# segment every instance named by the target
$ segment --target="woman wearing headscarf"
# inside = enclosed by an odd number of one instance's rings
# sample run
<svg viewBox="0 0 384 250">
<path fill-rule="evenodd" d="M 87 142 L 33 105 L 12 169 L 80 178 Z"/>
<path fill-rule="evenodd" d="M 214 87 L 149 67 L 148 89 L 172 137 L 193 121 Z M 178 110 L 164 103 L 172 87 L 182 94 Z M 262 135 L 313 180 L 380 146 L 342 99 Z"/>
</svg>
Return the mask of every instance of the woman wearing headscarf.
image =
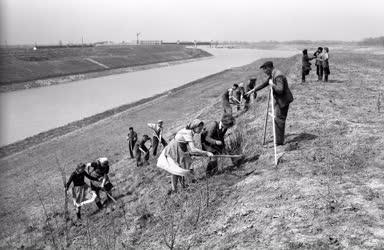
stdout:
<svg viewBox="0 0 384 250">
<path fill-rule="evenodd" d="M 191 154 L 198 155 L 204 155 L 210 157 L 214 155 L 209 152 L 198 149 L 195 145 L 193 139 L 194 135 L 199 133 L 202 131 L 204 124 L 201 120 L 195 119 L 184 128 L 178 131 L 175 136 L 173 140 L 163 149 L 157 163 L 157 166 L 163 169 L 172 174 L 172 191 L 177 193 L 177 185 L 178 181 L 184 189 L 185 185 L 185 177 L 193 173 L 190 168 L 192 161 Z"/>
<path fill-rule="evenodd" d="M 327 82 L 328 82 L 328 75 L 330 74 L 329 65 L 329 56 L 328 52 L 329 54 L 329 49 L 328 47 L 324 47 L 324 52 L 322 56 L 322 64 L 324 76 L 324 81 Z"/>
<path fill-rule="evenodd" d="M 66 193 L 73 181 L 72 194 L 74 206 L 76 207 L 76 214 L 78 219 L 81 219 L 81 206 L 90 203 L 94 201 L 96 197 L 96 193 L 90 189 L 90 187 L 85 183 L 84 178 L 86 177 L 91 180 L 93 181 L 97 181 L 98 179 L 93 177 L 88 174 L 85 170 L 86 165 L 82 163 L 81 163 L 77 165 L 76 169 L 71 175 L 65 187 Z"/>
<path fill-rule="evenodd" d="M 302 60 L 302 83 L 305 83 L 305 79 L 306 75 L 308 75 L 311 69 L 311 65 L 310 60 L 312 60 L 316 58 L 316 56 L 308 56 L 307 49 L 305 49 L 301 52 L 303 53 Z"/>
</svg>

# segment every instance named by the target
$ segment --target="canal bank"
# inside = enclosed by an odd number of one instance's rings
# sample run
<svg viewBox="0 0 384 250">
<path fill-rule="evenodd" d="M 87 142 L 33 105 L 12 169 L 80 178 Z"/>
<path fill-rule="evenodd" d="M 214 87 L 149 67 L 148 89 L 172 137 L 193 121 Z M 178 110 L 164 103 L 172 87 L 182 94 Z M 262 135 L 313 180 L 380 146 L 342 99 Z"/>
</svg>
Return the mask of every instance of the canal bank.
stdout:
<svg viewBox="0 0 384 250">
<path fill-rule="evenodd" d="M 159 68 L 155 68 L 142 71 L 107 76 L 51 86 L 43 88 L 37 88 L 0 94 L 1 119 L 0 136 L 0 145 L 7 145 L 27 138 L 34 144 L 40 142 L 35 140 L 35 135 L 90 117 L 107 112 L 121 106 L 132 107 L 132 103 L 142 103 L 152 99 L 146 99 L 152 96 L 158 97 L 157 95 L 227 69 L 244 65 L 263 57 L 284 57 L 293 55 L 296 51 L 290 51 L 243 49 L 211 49 L 207 51 L 215 56 L 201 60 Z M 241 81 L 245 79 L 237 79 Z"/>
<path fill-rule="evenodd" d="M 38 187 L 41 195 L 46 198 L 62 192 L 62 179 L 57 167 L 58 162 L 65 169 L 68 176 L 78 162 L 88 162 L 101 156 L 108 157 L 113 170 L 115 163 L 127 158 L 128 148 L 126 137 L 130 126 L 134 127 L 139 136 L 152 133 L 146 124 L 160 119 L 164 120 L 165 132 L 165 137 L 168 141 L 173 132 L 204 112 L 202 119 L 207 121 L 220 119 L 221 114 L 220 96 L 226 88 L 241 79 L 245 79 L 256 74 L 259 83 L 263 81 L 261 72 L 258 68 L 265 59 L 261 59 L 250 65 L 229 69 L 217 74 L 196 81 L 177 90 L 172 91 L 161 97 L 117 113 L 112 112 L 84 127 L 79 124 L 73 126 L 73 131 L 60 136 L 47 137 L 43 142 L 36 144 L 31 143 L 28 147 L 17 153 L 12 153 L 0 159 L 0 164 L 2 172 L 0 176 L 0 199 L 4 201 L 1 206 L 2 214 L 0 223 L 3 228 L 3 237 L 17 231 L 22 232 L 25 226 L 24 222 L 29 222 L 41 218 L 41 205 L 35 193 L 31 193 L 36 181 L 41 182 Z M 294 67 L 299 60 L 299 56 L 290 58 L 274 60 L 278 66 L 283 62 L 287 62 Z M 220 110 L 216 112 L 209 112 L 209 110 Z M 55 202 L 54 206 L 61 206 Z M 38 136 L 44 137 L 44 133 Z"/>
</svg>

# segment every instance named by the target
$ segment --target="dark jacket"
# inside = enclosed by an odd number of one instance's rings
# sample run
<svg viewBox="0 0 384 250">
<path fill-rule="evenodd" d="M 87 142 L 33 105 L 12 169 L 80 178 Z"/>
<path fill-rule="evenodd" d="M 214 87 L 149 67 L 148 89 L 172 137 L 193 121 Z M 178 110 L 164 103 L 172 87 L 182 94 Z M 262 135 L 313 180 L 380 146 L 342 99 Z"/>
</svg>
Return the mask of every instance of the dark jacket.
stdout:
<svg viewBox="0 0 384 250">
<path fill-rule="evenodd" d="M 74 186 L 83 186 L 85 184 L 84 177 L 86 177 L 91 180 L 96 180 L 98 179 L 91 176 L 87 173 L 85 171 L 81 173 L 74 171 L 71 175 L 66 185 L 67 190 L 68 189 L 72 181 Z"/>
<path fill-rule="evenodd" d="M 266 87 L 269 85 L 269 79 L 272 79 L 274 84 L 277 85 L 272 87 L 273 89 L 273 95 L 276 103 L 278 104 L 280 108 L 283 108 L 289 105 L 293 100 L 293 96 L 289 88 L 287 79 L 286 78 L 283 74 L 283 73 L 276 69 L 273 69 L 271 77 L 266 81 L 255 89 L 257 91 Z"/>
<path fill-rule="evenodd" d="M 256 79 L 251 79 L 246 86 L 245 92 L 247 92 L 255 88 L 256 84 Z"/>
<path fill-rule="evenodd" d="M 129 131 L 127 137 L 128 141 L 132 142 L 136 142 L 137 140 L 137 133 L 134 131 Z"/>
<path fill-rule="evenodd" d="M 146 139 L 142 138 L 142 139 L 138 141 L 139 142 L 135 144 L 135 148 L 134 149 L 136 153 L 137 155 L 137 153 L 141 153 L 141 149 L 140 151 L 141 148 L 144 152 L 148 152 L 148 149 L 145 144 L 149 139 Z"/>
<path fill-rule="evenodd" d="M 311 65 L 310 60 L 314 59 L 316 57 L 314 56 L 303 55 L 302 58 L 302 67 L 303 71 L 310 71 L 311 69 Z"/>
<path fill-rule="evenodd" d="M 201 134 L 201 139 L 202 149 L 213 153 L 221 153 L 225 147 L 224 141 L 224 137 L 227 130 L 228 129 L 219 129 L 219 122 L 214 121 L 205 125 L 205 126 Z M 218 141 L 222 141 L 222 145 L 216 145 L 217 140 Z"/>
</svg>

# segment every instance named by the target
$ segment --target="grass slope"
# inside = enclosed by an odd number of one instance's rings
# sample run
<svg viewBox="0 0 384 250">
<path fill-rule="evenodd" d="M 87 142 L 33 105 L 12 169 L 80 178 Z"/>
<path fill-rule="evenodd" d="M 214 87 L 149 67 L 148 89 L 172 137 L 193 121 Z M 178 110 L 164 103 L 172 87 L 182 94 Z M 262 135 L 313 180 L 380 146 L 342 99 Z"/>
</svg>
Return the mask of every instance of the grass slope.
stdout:
<svg viewBox="0 0 384 250">
<path fill-rule="evenodd" d="M 125 128 L 132 124 L 142 133 L 149 132 L 144 125 L 146 121 L 163 118 L 170 135 L 193 117 L 199 117 L 204 120 L 219 119 L 221 112 L 221 105 L 217 96 L 237 79 L 242 79 L 257 72 L 260 62 L 227 71 L 153 102 L 119 114 L 82 129 L 1 160 L 2 172 L 0 183 L 2 192 L 1 203 L 2 246 L 7 247 L 58 245 L 64 244 L 65 227 L 63 221 L 60 174 L 55 168 L 56 154 L 69 173 L 77 162 L 92 159 L 102 155 L 110 158 L 113 164 L 111 177 L 117 188 L 114 192 L 118 202 L 98 213 L 94 205 L 87 207 L 82 223 L 70 222 L 69 241 L 71 248 L 86 247 L 99 249 L 114 248 L 142 248 L 159 249 L 176 248 L 253 249 L 257 248 L 306 249 L 380 249 L 384 247 L 384 153 L 382 149 L 384 142 L 383 111 L 379 112 L 378 93 L 384 92 L 382 56 L 333 52 L 331 64 L 331 81 L 327 83 L 316 83 L 313 71 L 306 84 L 300 84 L 301 57 L 297 56 L 286 59 L 275 59 L 277 67 L 286 72 L 295 98 L 288 115 L 286 145 L 278 149 L 285 152 L 278 167 L 273 166 L 271 136 L 267 147 L 261 146 L 267 96 L 266 90 L 260 93 L 258 100 L 249 112 L 239 115 L 236 126 L 231 132 L 238 131 L 244 135 L 244 152 L 249 160 L 239 168 L 231 167 L 228 161 L 220 161 L 220 174 L 206 180 L 204 174 L 204 158 L 195 162 L 197 183 L 191 183 L 187 190 L 176 195 L 167 196 L 166 191 L 169 187 L 169 177 L 154 166 L 155 159 L 149 167 L 136 168 L 133 161 L 126 158 L 127 146 L 124 140 Z M 43 197 L 48 216 L 41 216 L 44 212 L 34 189 L 38 190 Z M 33 179 L 45 181 L 34 186 Z"/>
</svg>

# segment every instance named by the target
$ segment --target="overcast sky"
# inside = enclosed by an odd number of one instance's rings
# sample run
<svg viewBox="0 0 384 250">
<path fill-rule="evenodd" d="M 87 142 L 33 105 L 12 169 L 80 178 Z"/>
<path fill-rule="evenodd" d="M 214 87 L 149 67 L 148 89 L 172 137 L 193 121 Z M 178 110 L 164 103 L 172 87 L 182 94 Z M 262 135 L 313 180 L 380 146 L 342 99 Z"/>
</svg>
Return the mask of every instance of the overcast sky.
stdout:
<svg viewBox="0 0 384 250">
<path fill-rule="evenodd" d="M 60 40 L 64 42 L 81 42 L 82 36 L 85 42 L 91 42 L 109 40 L 117 42 L 123 41 L 131 41 L 136 39 L 136 32 L 141 32 L 141 40 L 162 40 L 166 41 L 187 40 L 240 40 L 247 41 L 276 40 L 280 41 L 301 39 L 308 40 L 343 40 L 348 41 L 384 35 L 384 0 L 264 0 L 144 0 L 0 0 L 1 43 L 15 44 L 56 43 Z"/>
</svg>

